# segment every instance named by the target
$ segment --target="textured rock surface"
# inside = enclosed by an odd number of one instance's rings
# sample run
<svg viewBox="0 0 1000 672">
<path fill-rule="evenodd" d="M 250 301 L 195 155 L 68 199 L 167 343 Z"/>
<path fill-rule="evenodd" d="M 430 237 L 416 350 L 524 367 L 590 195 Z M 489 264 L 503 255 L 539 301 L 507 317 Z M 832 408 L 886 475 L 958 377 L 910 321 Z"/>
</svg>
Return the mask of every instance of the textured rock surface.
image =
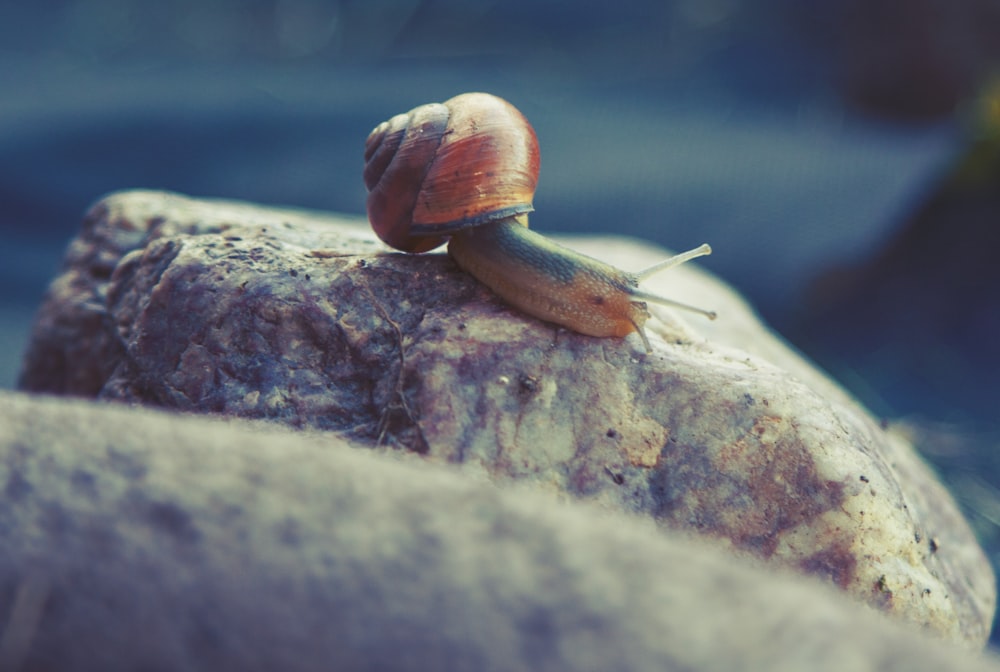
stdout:
<svg viewBox="0 0 1000 672">
<path fill-rule="evenodd" d="M 24 670 L 349 670 L 768 670 L 1000 670 L 999 663 L 920 636 L 814 582 L 745 565 L 726 553 L 673 532 L 657 533 L 648 522 L 518 488 L 504 490 L 427 461 L 356 449 L 337 436 L 89 403 L 0 393 L 0 478 L 5 500 L 0 512 L 0 667 Z"/>
<path fill-rule="evenodd" d="M 185 410 L 271 419 L 299 427 L 342 430 L 360 440 L 402 446 L 441 461 L 462 463 L 498 482 L 523 481 L 650 517 L 667 526 L 692 530 L 770 563 L 827 579 L 862 601 L 958 642 L 985 643 L 994 609 L 995 587 L 990 567 L 951 499 L 905 442 L 883 430 L 845 394 L 767 332 L 733 293 L 693 267 L 683 267 L 648 285 L 655 291 L 719 311 L 718 322 L 684 321 L 666 311 L 654 337 L 654 353 L 646 357 L 637 339 L 596 339 L 560 331 L 507 309 L 442 255 L 409 256 L 382 253 L 366 232 L 323 216 L 137 192 L 116 195 L 95 206 L 43 308 L 21 382 L 27 390 L 89 395 Z M 627 268 L 640 268 L 662 253 L 621 242 L 591 241 L 587 249 Z"/>
</svg>

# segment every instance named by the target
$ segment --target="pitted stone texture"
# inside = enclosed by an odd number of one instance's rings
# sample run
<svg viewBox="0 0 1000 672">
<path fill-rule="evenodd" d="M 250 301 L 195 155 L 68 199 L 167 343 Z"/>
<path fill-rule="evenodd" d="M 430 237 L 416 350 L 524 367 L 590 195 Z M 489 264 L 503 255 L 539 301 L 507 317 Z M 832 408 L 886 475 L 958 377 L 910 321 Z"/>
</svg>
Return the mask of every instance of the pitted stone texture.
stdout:
<svg viewBox="0 0 1000 672">
<path fill-rule="evenodd" d="M 985 643 L 996 601 L 993 573 L 951 498 L 904 441 L 883 429 L 841 390 L 772 335 L 732 291 L 694 266 L 681 267 L 646 285 L 653 291 L 720 312 L 716 323 L 657 310 L 664 322 L 650 324 L 655 352 L 646 356 L 638 339 L 597 339 L 563 331 L 509 309 L 442 255 L 384 254 L 367 231 L 328 216 L 195 200 L 158 193 L 133 192 L 112 196 L 96 206 L 42 310 L 22 381 L 24 389 L 91 395 L 182 410 L 276 420 L 289 425 L 347 432 L 360 440 L 407 449 L 487 474 L 497 483 L 520 481 L 653 518 L 664 526 L 697 532 L 770 564 L 823 578 L 866 603 L 952 640 Z M 572 244 L 630 270 L 646 266 L 662 253 L 618 240 L 572 240 Z"/>
</svg>

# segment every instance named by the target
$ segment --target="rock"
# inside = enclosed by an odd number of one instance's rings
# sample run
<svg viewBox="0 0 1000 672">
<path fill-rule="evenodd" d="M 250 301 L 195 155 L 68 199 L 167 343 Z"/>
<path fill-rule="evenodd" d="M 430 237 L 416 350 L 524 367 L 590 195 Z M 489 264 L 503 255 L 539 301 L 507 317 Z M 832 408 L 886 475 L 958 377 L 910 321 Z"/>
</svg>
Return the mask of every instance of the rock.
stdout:
<svg viewBox="0 0 1000 672">
<path fill-rule="evenodd" d="M 637 339 L 597 339 L 561 331 L 507 308 L 442 255 L 384 254 L 366 230 L 329 216 L 183 198 L 162 193 L 134 192 L 110 196 L 94 208 L 42 310 L 22 378 L 25 390 L 85 395 L 181 410 L 277 421 L 291 426 L 336 431 L 363 443 L 409 449 L 440 463 L 457 463 L 498 483 L 526 483 L 653 519 L 664 527 L 695 532 L 768 564 L 822 578 L 856 599 L 953 641 L 982 645 L 989 634 L 996 589 L 991 568 L 953 501 L 903 439 L 884 430 L 848 396 L 772 335 L 732 291 L 691 265 L 647 285 L 654 291 L 719 311 L 716 323 L 662 311 L 663 323 L 651 327 L 655 351 L 647 357 Z M 619 240 L 572 241 L 574 245 L 626 268 L 642 268 L 663 253 Z"/>
<path fill-rule="evenodd" d="M 763 571 L 673 530 L 658 533 L 649 522 L 520 488 L 498 488 L 448 467 L 404 455 L 371 452 L 333 434 L 295 432 L 272 424 L 173 415 L 119 406 L 0 393 L 0 478 L 6 503 L 0 509 L 0 592 L 4 609 L 0 653 L 2 669 L 297 671 L 340 669 L 419 670 L 818 670 L 1000 670 L 1000 664 L 905 630 L 815 581 Z"/>
</svg>

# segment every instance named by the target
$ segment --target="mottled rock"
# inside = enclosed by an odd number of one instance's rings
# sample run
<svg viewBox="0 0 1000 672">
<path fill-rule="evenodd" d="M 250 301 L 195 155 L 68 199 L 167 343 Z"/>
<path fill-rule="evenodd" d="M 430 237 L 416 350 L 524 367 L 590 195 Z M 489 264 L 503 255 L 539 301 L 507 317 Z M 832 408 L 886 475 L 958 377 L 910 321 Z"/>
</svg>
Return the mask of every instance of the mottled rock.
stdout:
<svg viewBox="0 0 1000 672">
<path fill-rule="evenodd" d="M 272 424 L 226 421 L 0 392 L 0 481 L 5 503 L 0 509 L 0 668 L 14 670 L 181 670 L 305 672 L 315 670 L 549 670 L 562 672 L 663 670 L 818 671 L 1000 670 L 997 659 L 980 657 L 904 629 L 812 580 L 766 572 L 674 531 L 657 532 L 649 522 L 518 488 L 499 488 L 427 460 L 362 450 L 335 435 L 289 431 Z"/>
<path fill-rule="evenodd" d="M 823 578 L 861 601 L 954 641 L 985 643 L 996 599 L 992 570 L 950 497 L 904 440 L 884 430 L 846 394 L 773 336 L 731 290 L 691 265 L 647 284 L 652 290 L 719 311 L 716 323 L 660 311 L 663 323 L 650 325 L 655 352 L 646 356 L 638 339 L 597 339 L 566 332 L 508 309 L 442 255 L 409 256 L 383 253 L 366 231 L 328 216 L 134 191 L 110 197 L 95 206 L 43 308 L 22 379 L 22 388 L 276 421 L 297 427 L 339 431 L 361 442 L 405 448 L 439 462 L 457 462 L 500 483 L 524 482 L 652 518 L 665 527 L 694 531 L 768 564 Z M 663 253 L 623 241 L 573 241 L 574 245 L 630 269 L 643 267 Z"/>
</svg>

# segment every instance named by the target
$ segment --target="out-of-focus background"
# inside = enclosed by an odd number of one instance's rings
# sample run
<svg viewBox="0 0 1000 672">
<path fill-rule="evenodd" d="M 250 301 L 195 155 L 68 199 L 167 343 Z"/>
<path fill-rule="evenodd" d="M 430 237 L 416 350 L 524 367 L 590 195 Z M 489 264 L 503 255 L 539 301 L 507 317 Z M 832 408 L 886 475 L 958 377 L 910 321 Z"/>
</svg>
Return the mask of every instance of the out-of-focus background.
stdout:
<svg viewBox="0 0 1000 672">
<path fill-rule="evenodd" d="M 876 413 L 905 427 L 951 485 L 994 559 L 1000 558 L 1000 277 L 1000 90 L 1000 0 L 618 0 L 610 3 L 531 0 L 182 0 L 154 3 L 137 0 L 46 0 L 0 5 L 0 387 L 14 387 L 35 308 L 87 206 L 108 191 L 137 187 L 362 214 L 365 194 L 360 177 L 364 139 L 375 124 L 396 113 L 469 90 L 487 90 L 513 101 L 534 124 L 542 146 L 542 174 L 532 226 L 545 232 L 628 233 L 678 250 L 709 241 L 716 252 L 703 263 L 743 291 L 772 325 L 854 391 Z"/>
</svg>

